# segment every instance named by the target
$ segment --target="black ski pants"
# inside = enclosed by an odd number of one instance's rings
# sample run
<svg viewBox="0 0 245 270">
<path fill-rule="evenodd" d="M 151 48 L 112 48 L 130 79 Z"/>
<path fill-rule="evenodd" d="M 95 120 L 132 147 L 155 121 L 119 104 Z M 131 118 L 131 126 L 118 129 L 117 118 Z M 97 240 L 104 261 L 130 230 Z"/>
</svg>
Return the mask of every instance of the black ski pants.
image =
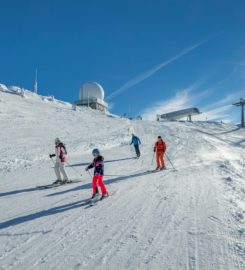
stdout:
<svg viewBox="0 0 245 270">
<path fill-rule="evenodd" d="M 140 153 L 141 154 L 139 149 L 139 145 L 137 144 L 134 145 L 134 146 L 137 157 L 140 157 Z"/>
</svg>

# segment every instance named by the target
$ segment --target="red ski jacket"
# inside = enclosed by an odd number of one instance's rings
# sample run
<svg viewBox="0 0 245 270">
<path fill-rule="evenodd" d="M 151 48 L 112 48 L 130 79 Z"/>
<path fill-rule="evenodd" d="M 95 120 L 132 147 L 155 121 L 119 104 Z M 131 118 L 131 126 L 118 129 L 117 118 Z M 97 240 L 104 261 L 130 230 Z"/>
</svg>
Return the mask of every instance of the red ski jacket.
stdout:
<svg viewBox="0 0 245 270">
<path fill-rule="evenodd" d="M 157 140 L 157 142 L 155 144 L 154 148 L 154 152 L 158 151 L 161 152 L 159 151 L 164 152 L 166 151 L 166 143 L 161 139 L 162 140 Z"/>
</svg>

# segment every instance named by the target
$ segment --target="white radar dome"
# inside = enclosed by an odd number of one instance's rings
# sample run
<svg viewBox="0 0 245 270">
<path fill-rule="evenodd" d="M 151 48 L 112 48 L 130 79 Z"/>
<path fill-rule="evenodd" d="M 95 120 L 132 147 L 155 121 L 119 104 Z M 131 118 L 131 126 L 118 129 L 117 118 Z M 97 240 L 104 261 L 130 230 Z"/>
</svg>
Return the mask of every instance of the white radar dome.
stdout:
<svg viewBox="0 0 245 270">
<path fill-rule="evenodd" d="M 89 98 L 90 99 L 96 98 L 97 99 L 104 100 L 104 91 L 101 85 L 95 82 L 88 82 L 90 83 L 85 83 L 81 85 L 79 98 L 81 99 L 79 100 L 85 100 Z"/>
</svg>

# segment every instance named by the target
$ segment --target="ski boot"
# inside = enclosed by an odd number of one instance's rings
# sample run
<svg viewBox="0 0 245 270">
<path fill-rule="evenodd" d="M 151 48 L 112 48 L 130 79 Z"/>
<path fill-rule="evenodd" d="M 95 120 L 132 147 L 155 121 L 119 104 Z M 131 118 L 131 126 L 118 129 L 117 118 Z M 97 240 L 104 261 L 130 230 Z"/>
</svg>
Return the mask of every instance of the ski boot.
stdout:
<svg viewBox="0 0 245 270">
<path fill-rule="evenodd" d="M 70 180 L 64 180 L 63 179 L 62 184 L 68 184 L 73 182 Z"/>
<path fill-rule="evenodd" d="M 57 179 L 54 183 L 53 181 L 53 184 L 62 184 L 62 180 Z"/>
<path fill-rule="evenodd" d="M 107 192 L 106 194 L 102 194 L 101 198 L 99 199 L 102 200 L 109 197 L 109 194 Z"/>
<path fill-rule="evenodd" d="M 99 196 L 99 193 L 93 193 L 92 197 L 91 198 L 92 200 Z"/>
</svg>

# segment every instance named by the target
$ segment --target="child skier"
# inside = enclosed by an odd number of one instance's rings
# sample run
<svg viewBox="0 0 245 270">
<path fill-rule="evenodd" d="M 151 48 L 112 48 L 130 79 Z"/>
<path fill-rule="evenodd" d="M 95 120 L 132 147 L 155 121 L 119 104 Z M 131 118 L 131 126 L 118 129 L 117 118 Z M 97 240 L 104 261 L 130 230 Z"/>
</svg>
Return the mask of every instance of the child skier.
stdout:
<svg viewBox="0 0 245 270">
<path fill-rule="evenodd" d="M 139 138 L 133 134 L 132 135 L 132 139 L 130 145 L 131 145 L 133 144 L 135 149 L 136 155 L 138 158 L 139 158 L 141 154 L 139 148 L 139 144 L 140 146 L 141 142 Z"/>
<path fill-rule="evenodd" d="M 156 159 L 157 165 L 156 170 L 160 169 L 161 170 L 167 169 L 166 168 L 164 160 L 164 154 L 166 150 L 166 143 L 162 140 L 161 136 L 158 136 L 158 138 L 154 146 L 154 152 L 156 152 Z"/>
<path fill-rule="evenodd" d="M 54 168 L 57 179 L 54 183 L 56 184 L 58 183 L 62 184 L 64 183 L 68 183 L 68 177 L 65 170 L 64 166 L 67 159 L 66 154 L 67 156 L 67 152 L 65 146 L 58 137 L 55 140 L 55 154 L 48 155 L 50 156 L 48 157 L 52 158 L 56 156 L 56 160 Z M 63 175 L 63 179 L 62 181 L 61 173 Z"/>
<path fill-rule="evenodd" d="M 103 156 L 101 156 L 99 149 L 95 148 L 97 149 L 93 149 L 92 154 L 94 156 L 94 160 L 93 161 L 85 170 L 87 171 L 92 168 L 94 168 L 94 174 L 93 178 L 92 183 L 93 192 L 92 199 L 99 195 L 97 184 L 101 189 L 101 191 L 102 195 L 100 199 L 101 200 L 109 196 L 105 186 L 103 182 L 104 170 L 104 160 Z"/>
</svg>

